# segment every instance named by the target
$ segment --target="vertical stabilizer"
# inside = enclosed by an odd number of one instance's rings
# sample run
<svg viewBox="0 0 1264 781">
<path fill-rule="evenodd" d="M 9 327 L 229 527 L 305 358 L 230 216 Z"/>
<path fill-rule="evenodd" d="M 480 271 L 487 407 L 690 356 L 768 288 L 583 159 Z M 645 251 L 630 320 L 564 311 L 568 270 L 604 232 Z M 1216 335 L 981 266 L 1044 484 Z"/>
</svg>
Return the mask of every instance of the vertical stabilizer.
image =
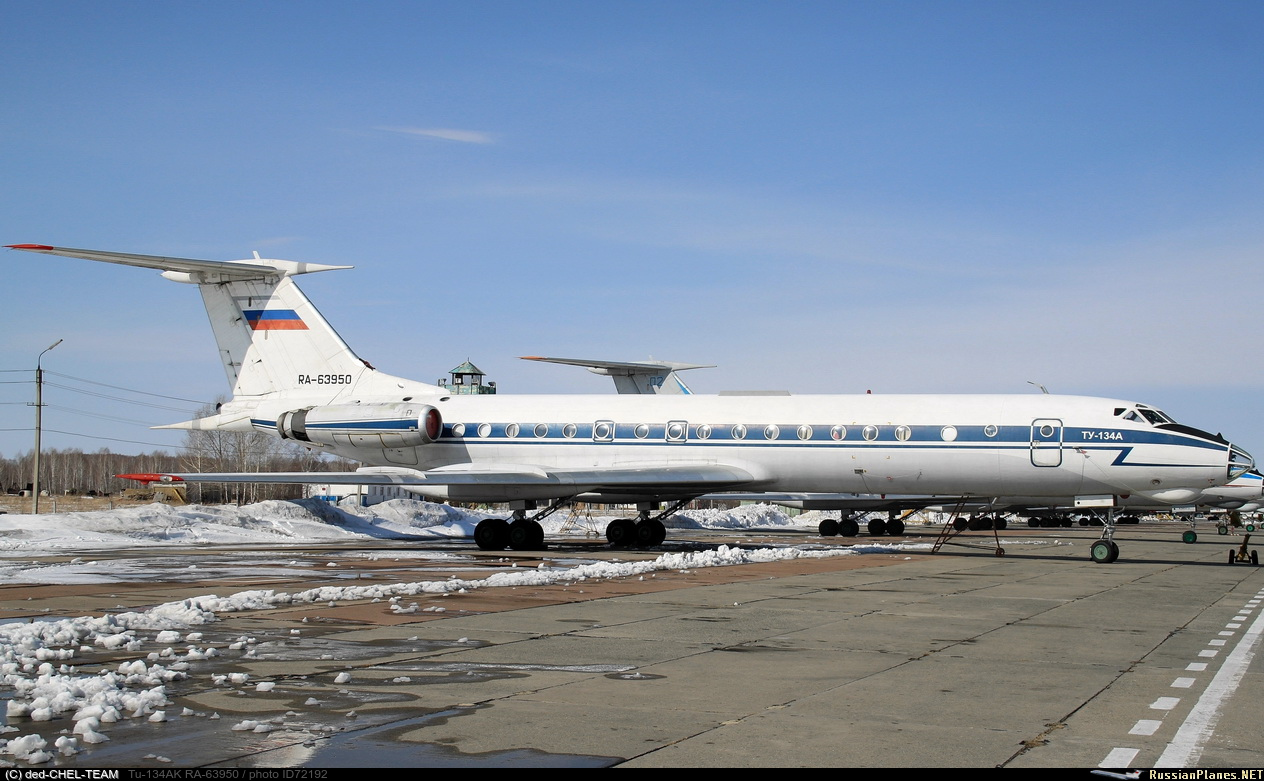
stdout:
<svg viewBox="0 0 1264 781">
<path fill-rule="evenodd" d="M 356 385 L 362 376 L 372 370 L 356 356 L 288 276 L 198 284 L 219 349 L 221 360 L 234 396 L 258 396 L 285 390 L 348 389 Z"/>
</svg>

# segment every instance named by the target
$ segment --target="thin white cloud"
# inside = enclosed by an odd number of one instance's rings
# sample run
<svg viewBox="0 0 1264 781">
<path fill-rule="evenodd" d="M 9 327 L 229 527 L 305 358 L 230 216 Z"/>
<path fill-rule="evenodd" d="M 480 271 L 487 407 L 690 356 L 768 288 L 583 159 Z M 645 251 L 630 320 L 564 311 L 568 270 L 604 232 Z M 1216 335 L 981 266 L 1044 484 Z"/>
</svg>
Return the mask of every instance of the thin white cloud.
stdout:
<svg viewBox="0 0 1264 781">
<path fill-rule="evenodd" d="M 496 140 L 494 135 L 481 131 L 446 128 L 387 127 L 378 127 L 374 129 L 383 131 L 466 143 L 481 144 L 493 144 Z"/>
</svg>

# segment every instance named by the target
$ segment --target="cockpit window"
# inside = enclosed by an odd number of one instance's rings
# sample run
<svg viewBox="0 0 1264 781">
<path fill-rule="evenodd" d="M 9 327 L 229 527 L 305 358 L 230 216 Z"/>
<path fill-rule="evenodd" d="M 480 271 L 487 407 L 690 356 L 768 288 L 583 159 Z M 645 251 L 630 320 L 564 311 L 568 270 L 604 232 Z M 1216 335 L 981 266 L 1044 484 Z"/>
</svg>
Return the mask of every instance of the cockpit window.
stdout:
<svg viewBox="0 0 1264 781">
<path fill-rule="evenodd" d="M 1122 417 L 1126 420 L 1134 422 L 1148 421 L 1151 425 L 1173 424 L 1174 420 L 1161 411 L 1149 408 L 1139 404 L 1135 409 L 1128 410 Z"/>
</svg>

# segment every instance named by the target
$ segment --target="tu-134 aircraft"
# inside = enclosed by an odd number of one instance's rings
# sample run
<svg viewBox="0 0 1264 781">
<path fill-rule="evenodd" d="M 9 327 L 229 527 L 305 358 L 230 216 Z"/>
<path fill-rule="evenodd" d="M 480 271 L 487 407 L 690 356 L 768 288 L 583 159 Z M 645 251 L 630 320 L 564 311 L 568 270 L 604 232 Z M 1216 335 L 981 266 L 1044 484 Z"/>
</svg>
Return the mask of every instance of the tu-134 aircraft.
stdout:
<svg viewBox="0 0 1264 781">
<path fill-rule="evenodd" d="M 611 544 L 654 546 L 667 536 L 663 519 L 699 495 L 727 491 L 984 496 L 1144 496 L 1163 505 L 1187 502 L 1205 488 L 1227 483 L 1253 467 L 1251 455 L 1219 436 L 1175 422 L 1161 411 L 1134 401 L 1067 395 L 704 395 L 700 394 L 456 395 L 441 387 L 380 372 L 353 353 L 293 282 L 301 274 L 351 268 L 275 259 L 209 261 L 16 243 L 11 249 L 156 269 L 167 279 L 199 286 L 233 396 L 210 417 L 159 427 L 192 430 L 257 430 L 366 464 L 355 472 L 171 474 L 184 481 L 367 484 L 396 485 L 433 500 L 509 504 L 513 518 L 480 521 L 474 539 L 482 550 L 543 548 L 540 518 L 575 500 L 638 505 L 638 520 L 616 519 L 605 530 Z M 1119 555 L 1111 524 L 1090 551 L 1094 561 L 1111 562 Z"/>
</svg>

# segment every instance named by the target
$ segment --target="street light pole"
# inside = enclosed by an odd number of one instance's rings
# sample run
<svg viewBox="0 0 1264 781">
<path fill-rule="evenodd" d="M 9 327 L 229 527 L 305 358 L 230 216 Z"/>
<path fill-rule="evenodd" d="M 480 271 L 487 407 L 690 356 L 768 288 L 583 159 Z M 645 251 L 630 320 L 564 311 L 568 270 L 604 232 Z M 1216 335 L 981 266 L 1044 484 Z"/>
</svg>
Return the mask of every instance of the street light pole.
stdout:
<svg viewBox="0 0 1264 781">
<path fill-rule="evenodd" d="M 32 486 L 33 490 L 33 505 L 32 514 L 39 514 L 41 433 L 42 425 L 42 355 L 61 344 L 64 339 L 59 339 L 40 353 L 37 359 L 35 409 L 35 443 Z"/>
</svg>

